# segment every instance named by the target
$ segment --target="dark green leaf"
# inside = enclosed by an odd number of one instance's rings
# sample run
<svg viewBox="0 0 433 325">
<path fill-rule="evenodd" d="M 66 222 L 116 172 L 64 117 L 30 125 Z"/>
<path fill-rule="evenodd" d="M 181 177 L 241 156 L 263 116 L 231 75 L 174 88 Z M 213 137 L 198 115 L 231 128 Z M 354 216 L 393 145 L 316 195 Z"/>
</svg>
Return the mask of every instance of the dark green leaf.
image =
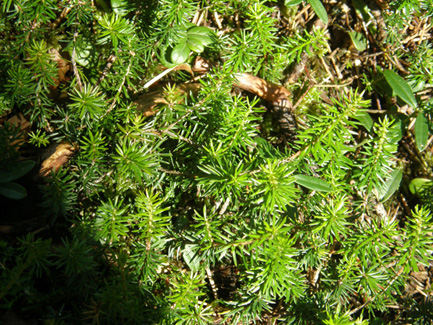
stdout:
<svg viewBox="0 0 433 325">
<path fill-rule="evenodd" d="M 8 198 L 13 199 L 17 199 L 15 200 L 21 199 L 27 196 L 27 192 L 25 188 L 22 186 L 16 183 L 12 182 L 7 182 L 5 183 L 0 183 L 0 195 L 2 195 Z"/>
<path fill-rule="evenodd" d="M 354 45 L 357 50 L 361 52 L 365 50 L 366 48 L 367 43 L 366 39 L 363 34 L 359 33 L 355 31 L 350 31 L 349 34 Z"/>
<path fill-rule="evenodd" d="M 29 160 L 25 160 L 27 161 L 21 161 L 15 164 L 8 170 L 0 170 L 0 183 L 5 183 L 10 181 L 15 180 L 23 176 L 29 172 L 34 166 L 36 162 Z"/>
<path fill-rule="evenodd" d="M 294 175 L 296 183 L 307 188 L 315 191 L 326 192 L 330 192 L 332 189 L 330 184 L 326 182 L 321 179 L 311 176 L 305 175 Z"/>
<path fill-rule="evenodd" d="M 395 169 L 391 174 L 389 179 L 385 182 L 383 189 L 380 191 L 379 200 L 383 202 L 389 199 L 395 192 L 399 187 L 402 179 L 403 174 L 401 169 Z"/>
<path fill-rule="evenodd" d="M 308 1 L 315 12 L 320 19 L 326 24 L 328 23 L 328 16 L 325 8 L 321 2 L 320 0 L 308 0 Z"/>
<path fill-rule="evenodd" d="M 417 117 L 415 125 L 415 139 L 417 147 L 421 152 L 424 150 L 427 144 L 429 133 L 428 121 L 423 112 L 420 112 Z"/>
<path fill-rule="evenodd" d="M 188 58 L 190 51 L 190 50 L 185 39 L 184 39 L 174 47 L 171 53 L 171 59 L 173 63 L 180 64 L 185 62 Z"/>
<path fill-rule="evenodd" d="M 397 96 L 405 102 L 414 108 L 418 107 L 417 106 L 417 102 L 413 94 L 412 90 L 405 80 L 393 71 L 389 70 L 385 70 L 383 73 L 386 80 Z"/>
</svg>

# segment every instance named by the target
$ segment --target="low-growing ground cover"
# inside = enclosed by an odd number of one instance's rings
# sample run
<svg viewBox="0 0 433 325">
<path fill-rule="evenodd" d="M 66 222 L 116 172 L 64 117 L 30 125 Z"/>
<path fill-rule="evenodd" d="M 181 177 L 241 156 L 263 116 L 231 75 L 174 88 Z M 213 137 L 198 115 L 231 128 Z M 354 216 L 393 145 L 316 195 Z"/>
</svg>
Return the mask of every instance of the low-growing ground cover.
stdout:
<svg viewBox="0 0 433 325">
<path fill-rule="evenodd" d="M 432 268 L 432 158 L 431 131 L 433 51 L 431 47 L 432 1 L 393 0 L 223 1 L 162 0 L 158 1 L 2 0 L 0 18 L 0 278 L 1 321 L 58 324 L 213 324 L 383 324 L 430 324 L 433 318 L 431 294 Z"/>
</svg>

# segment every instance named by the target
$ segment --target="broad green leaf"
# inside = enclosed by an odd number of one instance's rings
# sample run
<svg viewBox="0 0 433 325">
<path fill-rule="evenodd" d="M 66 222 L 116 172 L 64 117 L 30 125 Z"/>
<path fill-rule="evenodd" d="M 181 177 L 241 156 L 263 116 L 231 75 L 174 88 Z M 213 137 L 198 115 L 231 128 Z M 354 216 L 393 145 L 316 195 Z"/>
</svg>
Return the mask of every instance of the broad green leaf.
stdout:
<svg viewBox="0 0 433 325">
<path fill-rule="evenodd" d="M 185 39 L 184 39 L 174 47 L 171 53 L 171 59 L 173 63 L 180 64 L 185 62 L 188 58 L 190 51 L 190 50 Z"/>
<path fill-rule="evenodd" d="M 415 139 L 417 147 L 421 152 L 424 150 L 427 144 L 428 139 L 429 135 L 429 130 L 428 121 L 423 112 L 420 112 L 417 117 L 416 119 L 415 126 Z"/>
<path fill-rule="evenodd" d="M 197 53 L 200 53 L 204 51 L 204 45 L 199 37 L 193 36 L 188 35 L 187 46 L 188 44 L 189 49 Z"/>
<path fill-rule="evenodd" d="M 208 45 L 212 43 L 212 31 L 209 29 L 205 27 L 201 27 L 197 26 L 198 27 L 193 27 L 189 29 L 188 28 L 187 37 L 189 38 L 193 38 L 198 42 L 199 42 L 204 46 Z"/>
<path fill-rule="evenodd" d="M 285 3 L 286 6 L 293 6 L 298 5 L 304 0 L 286 0 Z"/>
<path fill-rule="evenodd" d="M 393 71 L 389 70 L 385 70 L 383 73 L 386 80 L 397 96 L 405 102 L 414 108 L 418 107 L 417 106 L 417 102 L 413 94 L 412 90 L 405 80 Z"/>
<path fill-rule="evenodd" d="M 35 165 L 35 162 L 30 160 L 25 160 L 27 161 L 21 161 L 17 163 L 16 163 L 8 170 L 0 170 L 0 183 L 5 183 L 10 181 L 15 180 L 23 176 L 29 172 Z"/>
<path fill-rule="evenodd" d="M 328 16 L 325 8 L 321 2 L 320 0 L 308 0 L 308 1 L 315 12 L 320 19 L 326 24 L 328 23 Z"/>
<path fill-rule="evenodd" d="M 423 178 L 414 178 L 416 179 L 412 179 L 409 185 L 409 189 L 412 194 L 417 195 L 423 191 L 425 189 L 432 185 L 432 180 Z"/>
<path fill-rule="evenodd" d="M 321 179 L 311 176 L 307 175 L 303 175 L 297 174 L 299 175 L 294 175 L 296 183 L 309 189 L 316 191 L 324 192 L 328 192 L 332 190 L 331 185 Z"/>
<path fill-rule="evenodd" d="M 390 198 L 395 192 L 399 187 L 402 179 L 403 174 L 401 169 L 399 168 L 394 170 L 391 174 L 389 179 L 385 182 L 383 189 L 379 192 L 379 197 L 380 201 L 384 202 Z"/>
<path fill-rule="evenodd" d="M 350 31 L 349 34 L 354 45 L 357 50 L 361 52 L 365 50 L 367 45 L 367 43 L 366 39 L 363 34 L 359 33 L 355 31 Z"/>
<path fill-rule="evenodd" d="M 25 188 L 22 186 L 16 183 L 12 182 L 7 182 L 5 183 L 0 183 L 0 195 L 2 195 L 8 198 L 13 199 L 17 199 L 15 200 L 21 199 L 27 196 L 27 192 Z"/>
<path fill-rule="evenodd" d="M 371 131 L 372 128 L 374 123 L 369 113 L 367 112 L 361 112 L 354 117 L 369 131 Z"/>
</svg>

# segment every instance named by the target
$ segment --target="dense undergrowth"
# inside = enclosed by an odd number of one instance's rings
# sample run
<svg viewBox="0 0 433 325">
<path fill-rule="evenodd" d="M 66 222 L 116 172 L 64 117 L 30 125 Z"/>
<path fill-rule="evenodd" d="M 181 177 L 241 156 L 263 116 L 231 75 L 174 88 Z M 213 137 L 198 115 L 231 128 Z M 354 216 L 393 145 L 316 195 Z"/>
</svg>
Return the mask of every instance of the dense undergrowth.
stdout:
<svg viewBox="0 0 433 325">
<path fill-rule="evenodd" d="M 96 0 L 2 0 L 0 18 L 0 242 L 0 309 L 4 324 L 13 319 L 50 324 L 266 324 L 371 324 L 394 323 L 431 324 L 433 311 L 430 284 L 433 240 L 430 125 L 432 109 L 433 61 L 431 18 L 433 5 L 430 0 L 352 1 L 164 0 L 156 1 Z"/>
</svg>

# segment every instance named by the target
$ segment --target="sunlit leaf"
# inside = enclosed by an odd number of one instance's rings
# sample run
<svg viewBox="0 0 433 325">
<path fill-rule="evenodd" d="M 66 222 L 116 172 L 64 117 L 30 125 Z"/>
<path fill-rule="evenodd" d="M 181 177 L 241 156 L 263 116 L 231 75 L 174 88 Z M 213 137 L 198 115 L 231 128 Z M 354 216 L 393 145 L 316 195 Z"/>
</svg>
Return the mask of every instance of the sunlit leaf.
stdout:
<svg viewBox="0 0 433 325">
<path fill-rule="evenodd" d="M 349 34 L 354 45 L 357 50 L 361 52 L 365 50 L 367 45 L 367 41 L 363 34 L 359 33 L 355 31 L 350 31 Z"/>
<path fill-rule="evenodd" d="M 367 112 L 362 112 L 358 114 L 354 117 L 369 131 L 371 131 L 372 128 L 374 123 L 369 113 Z"/>
<path fill-rule="evenodd" d="M 325 8 L 321 2 L 320 0 L 308 0 L 308 1 L 315 12 L 320 19 L 326 24 L 328 23 L 328 16 Z"/>
<path fill-rule="evenodd" d="M 184 39 L 174 47 L 171 53 L 171 58 L 173 63 L 180 64 L 185 62 L 188 58 L 190 51 L 190 50 L 187 44 L 187 41 Z"/>
<path fill-rule="evenodd" d="M 405 80 L 392 70 L 385 70 L 383 73 L 386 80 L 397 96 L 405 102 L 414 108 L 418 107 L 417 106 L 417 102 L 413 94 L 412 90 Z"/>
<path fill-rule="evenodd" d="M 298 5 L 304 0 L 286 0 L 285 3 L 286 6 L 293 6 Z"/>
<path fill-rule="evenodd" d="M 332 190 L 331 185 L 321 179 L 312 176 L 306 175 L 294 175 L 296 183 L 309 189 L 316 191 L 324 192 L 328 192 Z"/>
<path fill-rule="evenodd" d="M 190 36 L 191 35 L 188 35 L 187 44 L 190 50 L 191 50 L 197 53 L 200 53 L 204 51 L 204 45 L 201 41 L 201 38 L 194 35 Z"/>
<path fill-rule="evenodd" d="M 212 41 L 212 31 L 209 29 L 205 27 L 195 27 L 188 29 L 187 36 L 188 38 L 192 38 L 203 45 L 204 46 L 208 45 L 213 42 Z"/>
<path fill-rule="evenodd" d="M 424 178 L 414 178 L 416 179 L 412 179 L 409 185 L 409 189 L 412 194 L 416 195 L 420 193 L 426 188 L 427 188 L 432 185 L 432 180 Z"/>
<path fill-rule="evenodd" d="M 415 130 L 415 137 L 417 148 L 421 151 L 423 151 L 426 147 L 429 135 L 429 130 L 428 121 L 426 117 L 423 113 L 424 112 L 420 112 L 416 118 L 415 127 L 414 132 Z"/>
<path fill-rule="evenodd" d="M 402 178 L 403 174 L 401 169 L 399 168 L 400 169 L 395 169 L 391 174 L 389 179 L 385 182 L 383 189 L 380 192 L 379 199 L 383 202 L 388 200 L 395 192 L 399 188 Z"/>
</svg>

